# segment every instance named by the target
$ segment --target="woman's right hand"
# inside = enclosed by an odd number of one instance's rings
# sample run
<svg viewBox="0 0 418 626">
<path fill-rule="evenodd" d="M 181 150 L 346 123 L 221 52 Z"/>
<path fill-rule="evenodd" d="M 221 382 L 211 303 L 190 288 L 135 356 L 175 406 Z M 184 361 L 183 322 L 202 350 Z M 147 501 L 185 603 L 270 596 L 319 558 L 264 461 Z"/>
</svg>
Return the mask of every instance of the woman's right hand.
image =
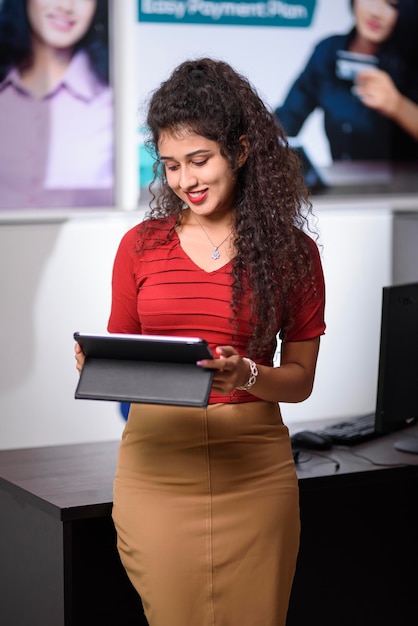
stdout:
<svg viewBox="0 0 418 626">
<path fill-rule="evenodd" d="M 382 70 L 375 69 L 359 72 L 356 78 L 356 82 L 354 90 L 357 95 L 365 106 L 376 110 L 387 117 L 394 118 L 399 105 L 401 95 L 388 73 Z"/>
<path fill-rule="evenodd" d="M 79 373 L 81 373 L 85 360 L 85 356 L 79 343 L 75 343 L 75 350 L 76 368 Z"/>
<path fill-rule="evenodd" d="M 379 112 L 394 121 L 414 139 L 418 142 L 418 105 L 412 100 L 408 98 L 399 92 L 390 76 L 386 72 L 376 69 L 360 72 L 357 76 L 354 91 L 365 105 Z"/>
</svg>

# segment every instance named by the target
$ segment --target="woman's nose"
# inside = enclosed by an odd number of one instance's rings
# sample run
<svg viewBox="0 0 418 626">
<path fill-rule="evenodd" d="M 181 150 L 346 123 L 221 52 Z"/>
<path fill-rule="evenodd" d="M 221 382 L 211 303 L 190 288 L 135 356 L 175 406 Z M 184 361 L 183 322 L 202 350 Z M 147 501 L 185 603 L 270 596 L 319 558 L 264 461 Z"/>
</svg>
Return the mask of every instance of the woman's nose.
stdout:
<svg viewBox="0 0 418 626">
<path fill-rule="evenodd" d="M 382 0 L 370 0 L 369 3 L 369 11 L 375 16 L 379 16 L 385 8 L 383 3 Z"/>
<path fill-rule="evenodd" d="M 59 8 L 64 11 L 69 12 L 73 10 L 74 0 L 57 0 L 56 3 L 56 8 Z"/>
<path fill-rule="evenodd" d="M 193 188 L 197 183 L 197 179 L 196 174 L 192 172 L 189 168 L 186 167 L 181 169 L 180 176 L 180 184 L 181 188 L 185 190 Z"/>
</svg>

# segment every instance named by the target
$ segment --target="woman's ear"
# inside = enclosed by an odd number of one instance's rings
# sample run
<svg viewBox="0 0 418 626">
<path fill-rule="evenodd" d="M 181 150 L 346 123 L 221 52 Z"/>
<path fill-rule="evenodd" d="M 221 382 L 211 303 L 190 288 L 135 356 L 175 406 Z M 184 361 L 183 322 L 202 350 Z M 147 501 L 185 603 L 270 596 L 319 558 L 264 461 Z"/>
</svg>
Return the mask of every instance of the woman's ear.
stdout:
<svg viewBox="0 0 418 626">
<path fill-rule="evenodd" d="M 240 145 L 240 152 L 238 156 L 237 162 L 239 167 L 242 167 L 245 163 L 248 157 L 249 151 L 249 143 L 247 135 L 243 135 L 239 137 Z"/>
</svg>

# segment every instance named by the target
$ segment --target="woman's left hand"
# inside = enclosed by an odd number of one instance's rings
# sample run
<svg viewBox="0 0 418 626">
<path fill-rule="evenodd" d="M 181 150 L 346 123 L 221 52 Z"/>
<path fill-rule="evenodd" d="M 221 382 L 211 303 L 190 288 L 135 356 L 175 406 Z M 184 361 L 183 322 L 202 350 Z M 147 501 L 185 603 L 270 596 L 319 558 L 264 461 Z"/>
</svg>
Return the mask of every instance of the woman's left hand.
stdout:
<svg viewBox="0 0 418 626">
<path fill-rule="evenodd" d="M 257 364 L 258 374 L 250 392 L 250 393 L 260 399 L 270 402 L 300 402 L 308 398 L 312 390 L 320 341 L 320 337 L 316 337 L 306 340 L 281 343 L 280 366 Z M 251 375 L 251 367 L 247 360 L 239 355 L 237 351 L 231 346 L 217 346 L 216 351 L 217 358 L 207 359 L 197 362 L 199 366 L 214 370 L 214 376 L 212 390 L 222 395 L 227 395 L 237 388 L 247 384 Z"/>
<path fill-rule="evenodd" d="M 85 356 L 79 343 L 77 342 L 74 347 L 75 356 L 76 362 L 76 368 L 80 375 L 85 361 Z"/>
<path fill-rule="evenodd" d="M 216 349 L 217 358 L 211 359 L 206 359 L 198 362 L 197 364 L 202 367 L 215 370 L 212 387 L 212 390 L 219 394 L 226 395 L 233 391 L 238 386 L 246 385 L 250 375 L 250 368 L 248 362 L 244 360 L 232 346 L 218 346 Z"/>
</svg>

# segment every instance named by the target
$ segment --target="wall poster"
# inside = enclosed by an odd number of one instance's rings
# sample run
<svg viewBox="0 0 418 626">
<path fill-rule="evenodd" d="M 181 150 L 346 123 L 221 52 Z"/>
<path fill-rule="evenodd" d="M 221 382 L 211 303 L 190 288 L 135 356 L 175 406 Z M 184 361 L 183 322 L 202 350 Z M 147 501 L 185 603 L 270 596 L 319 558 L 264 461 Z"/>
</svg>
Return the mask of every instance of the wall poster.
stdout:
<svg viewBox="0 0 418 626">
<path fill-rule="evenodd" d="M 73 208 L 110 207 L 114 204 L 114 160 L 113 95 L 109 77 L 110 73 L 109 18 L 110 0 L 78 0 L 70 3 L 57 0 L 0 0 L 0 211 Z"/>
<path fill-rule="evenodd" d="M 348 185 L 391 185 L 396 177 L 396 189 L 417 190 L 418 148 L 418 1 L 412 0 L 291 0 L 138 0 L 138 66 L 149 49 L 152 54 L 141 67 L 140 95 L 142 100 L 180 62 L 188 57 L 211 56 L 225 60 L 248 77 L 276 114 L 293 146 L 305 157 L 306 170 L 320 189 Z M 149 156 L 141 149 L 141 187 L 151 177 Z M 403 113 L 406 101 L 409 113 Z M 392 104 L 401 101 L 402 107 Z"/>
</svg>

